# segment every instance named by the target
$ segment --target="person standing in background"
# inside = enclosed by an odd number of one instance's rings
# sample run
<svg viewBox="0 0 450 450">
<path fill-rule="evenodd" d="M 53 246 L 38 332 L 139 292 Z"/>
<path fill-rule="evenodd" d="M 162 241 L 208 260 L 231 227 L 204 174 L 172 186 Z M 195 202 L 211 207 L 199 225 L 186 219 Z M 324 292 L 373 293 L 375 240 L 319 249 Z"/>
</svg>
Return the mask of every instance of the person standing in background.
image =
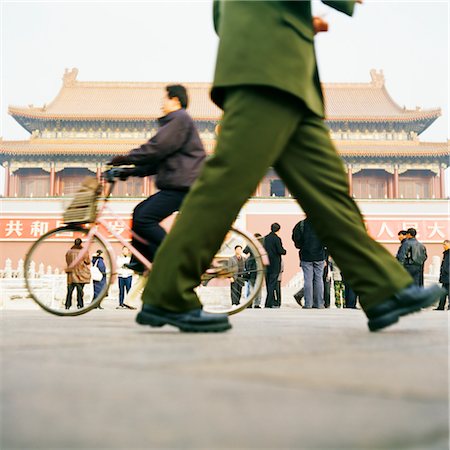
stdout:
<svg viewBox="0 0 450 450">
<path fill-rule="evenodd" d="M 133 271 L 125 266 L 130 264 L 131 257 L 129 249 L 124 245 L 122 249 L 122 254 L 117 257 L 117 272 L 118 276 L 119 296 L 119 306 L 115 309 L 122 309 L 126 308 L 131 309 L 137 309 L 133 307 L 128 305 L 124 302 L 126 295 L 130 291 L 132 284 L 132 279 Z"/>
</svg>

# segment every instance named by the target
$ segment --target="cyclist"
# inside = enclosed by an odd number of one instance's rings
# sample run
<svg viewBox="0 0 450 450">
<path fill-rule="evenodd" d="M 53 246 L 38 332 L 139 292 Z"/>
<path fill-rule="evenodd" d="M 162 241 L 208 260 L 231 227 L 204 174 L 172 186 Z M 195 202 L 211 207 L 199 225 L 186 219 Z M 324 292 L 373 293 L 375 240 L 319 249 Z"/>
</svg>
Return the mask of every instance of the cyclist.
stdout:
<svg viewBox="0 0 450 450">
<path fill-rule="evenodd" d="M 183 85 L 167 85 L 162 104 L 163 117 L 159 119 L 160 130 L 148 142 L 124 155 L 115 156 L 110 163 L 115 166 L 134 165 L 134 169 L 123 169 L 121 180 L 129 176 L 141 176 L 156 175 L 156 185 L 159 191 L 136 206 L 133 213 L 133 221 L 132 230 L 147 242 L 133 238 L 132 245 L 148 259 L 152 262 L 157 249 L 166 235 L 165 230 L 160 226 L 160 222 L 178 210 L 190 187 L 198 175 L 206 155 L 196 127 L 191 117 L 186 111 L 188 104 L 188 93 Z M 133 256 L 126 266 L 136 272 L 141 273 L 145 270 L 144 265 Z"/>
</svg>

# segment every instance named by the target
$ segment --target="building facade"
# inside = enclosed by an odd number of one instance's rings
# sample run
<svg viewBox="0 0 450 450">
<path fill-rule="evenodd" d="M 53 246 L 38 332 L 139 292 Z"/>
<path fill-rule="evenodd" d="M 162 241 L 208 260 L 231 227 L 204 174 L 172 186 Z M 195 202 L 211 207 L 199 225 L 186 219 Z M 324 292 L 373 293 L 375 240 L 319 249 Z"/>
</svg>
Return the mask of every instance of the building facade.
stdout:
<svg viewBox="0 0 450 450">
<path fill-rule="evenodd" d="M 30 139 L 23 141 L 0 141 L 0 161 L 6 169 L 4 193 L 5 197 L 49 197 L 71 195 L 84 177 L 93 174 L 100 176 L 104 164 L 117 154 L 125 153 L 143 143 L 156 133 L 161 101 L 166 83 L 110 82 L 82 82 L 77 80 L 78 69 L 65 71 L 62 88 L 54 100 L 47 105 L 21 107 L 9 106 L 9 113 L 30 135 Z M 448 142 L 438 143 L 421 142 L 418 137 L 442 114 L 439 108 L 424 110 L 418 107 L 413 110 L 402 108 L 393 101 L 385 87 L 383 74 L 372 70 L 370 83 L 325 84 L 326 122 L 347 170 L 351 193 L 357 199 L 384 199 L 391 198 L 422 199 L 445 198 L 444 170 L 448 166 L 449 148 Z M 216 137 L 215 130 L 222 113 L 209 99 L 209 83 L 186 83 L 190 96 L 189 112 L 195 120 L 206 149 L 212 154 Z M 138 178 L 119 183 L 114 196 L 137 197 L 147 196 L 155 190 L 151 180 Z M 288 197 L 289 194 L 275 172 L 270 170 L 255 192 L 254 197 Z"/>
<path fill-rule="evenodd" d="M 29 140 L 17 141 L 0 140 L 0 160 L 6 171 L 3 204 L 3 216 L 0 220 L 0 270 L 6 258 L 12 259 L 14 264 L 23 257 L 31 242 L 61 222 L 62 204 L 54 199 L 72 195 L 86 176 L 101 176 L 105 163 L 115 155 L 125 153 L 143 143 L 157 132 L 157 121 L 166 83 L 114 82 L 84 82 L 77 80 L 78 69 L 65 71 L 60 92 L 48 105 L 20 107 L 10 105 L 9 113 L 30 135 Z M 428 245 L 430 256 L 428 266 L 442 252 L 440 242 L 450 236 L 444 178 L 444 171 L 449 165 L 449 142 L 422 142 L 418 137 L 442 114 L 439 108 L 410 110 L 396 104 L 386 89 L 382 72 L 371 71 L 371 82 L 323 84 L 326 108 L 326 123 L 346 169 L 351 193 L 361 207 L 370 234 L 393 251 L 397 251 L 397 230 L 411 226 L 418 228 L 420 239 Z M 238 223 L 252 232 L 268 233 L 272 221 L 282 224 L 282 235 L 289 251 L 286 259 L 285 282 L 298 272 L 298 255 L 290 241 L 291 228 L 303 215 L 274 170 L 270 169 L 239 216 Z M 195 121 L 207 152 L 213 152 L 221 110 L 209 101 L 209 83 L 185 83 L 190 95 L 189 112 Z M 151 177 L 130 179 L 117 184 L 112 204 L 122 218 L 130 218 L 132 209 L 138 201 L 156 191 Z"/>
</svg>

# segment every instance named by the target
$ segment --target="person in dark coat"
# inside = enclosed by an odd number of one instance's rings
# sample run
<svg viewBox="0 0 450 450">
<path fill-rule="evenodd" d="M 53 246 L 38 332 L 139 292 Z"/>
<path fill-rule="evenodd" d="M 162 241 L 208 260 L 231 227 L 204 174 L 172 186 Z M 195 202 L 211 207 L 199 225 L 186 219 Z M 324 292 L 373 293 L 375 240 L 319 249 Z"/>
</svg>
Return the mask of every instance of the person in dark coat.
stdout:
<svg viewBox="0 0 450 450">
<path fill-rule="evenodd" d="M 235 254 L 230 259 L 228 263 L 230 270 L 233 274 L 231 281 L 230 287 L 231 301 L 232 305 L 239 305 L 243 288 L 245 283 L 245 260 L 242 254 L 242 246 L 236 245 L 234 249 Z"/>
<path fill-rule="evenodd" d="M 443 289 L 447 292 L 441 296 L 439 304 L 436 310 L 445 310 L 445 305 L 449 296 L 449 270 L 450 260 L 449 256 L 450 242 L 449 240 L 444 240 L 443 245 L 444 249 L 442 262 L 441 262 L 439 282 L 442 284 Z M 450 302 L 448 305 L 448 310 L 450 310 Z"/>
<path fill-rule="evenodd" d="M 179 209 L 190 187 L 198 176 L 206 155 L 196 127 L 192 119 L 186 111 L 188 104 L 188 95 L 183 85 L 168 85 L 166 89 L 166 95 L 163 100 L 162 110 L 165 115 L 159 119 L 160 127 L 158 133 L 140 147 L 130 151 L 127 155 L 118 155 L 112 159 L 111 164 L 115 166 L 135 164 L 136 168 L 132 169 L 121 169 L 122 179 L 132 176 L 141 176 L 156 175 L 156 185 L 159 191 L 136 206 L 133 213 L 133 221 L 132 230 L 139 236 L 148 242 L 143 242 L 133 236 L 132 245 L 145 256 L 149 261 L 153 261 L 156 251 L 167 234 L 159 223 Z M 141 274 L 145 269 L 144 265 L 132 255 L 131 262 L 125 266 Z"/>
<path fill-rule="evenodd" d="M 309 219 L 308 218 L 297 223 L 293 230 L 292 237 L 295 245 L 299 250 L 300 265 L 304 274 L 304 304 L 303 308 L 307 309 L 314 308 L 324 308 L 324 284 L 323 275 L 327 253 L 326 249 L 315 232 Z"/>
<path fill-rule="evenodd" d="M 101 293 L 105 287 L 106 283 L 106 268 L 104 260 L 102 256 L 103 251 L 99 249 L 96 254 L 92 259 L 92 266 L 97 266 L 103 276 L 101 280 L 97 281 L 93 279 L 93 288 L 94 292 L 92 301 L 95 301 Z M 99 309 L 104 309 L 100 304 L 96 307 Z"/>
<path fill-rule="evenodd" d="M 273 308 L 275 299 L 275 291 L 277 287 L 278 277 L 281 270 L 281 256 L 286 254 L 286 251 L 283 247 L 281 239 L 278 234 L 281 227 L 278 223 L 273 223 L 271 226 L 271 232 L 264 237 L 264 244 L 269 260 L 269 265 L 266 271 L 266 280 L 267 294 L 265 302 L 265 308 Z"/>
<path fill-rule="evenodd" d="M 249 286 L 249 291 L 252 292 L 256 283 L 257 273 L 257 266 L 255 258 L 249 246 L 246 246 L 243 252 L 247 257 L 245 264 L 245 268 L 247 279 Z M 249 305 L 249 307 L 253 307 L 257 309 L 261 309 L 261 291 L 259 291 L 257 295 L 253 301 L 253 305 Z M 263 236 L 259 233 L 255 233 L 254 236 L 259 242 L 264 247 L 264 240 Z"/>
<path fill-rule="evenodd" d="M 397 256 L 398 261 L 402 263 L 413 279 L 416 286 L 423 286 L 423 280 L 424 264 L 427 258 L 427 254 L 426 247 L 416 239 L 417 231 L 413 228 L 409 228 L 407 231 L 407 237 L 405 245 L 402 245 Z"/>
<path fill-rule="evenodd" d="M 404 249 L 403 249 L 407 242 L 407 234 L 408 234 L 406 230 L 402 230 L 398 232 L 398 240 L 399 238 L 400 245 L 397 252 L 396 259 L 399 260 L 399 255 L 401 255 L 403 253 Z"/>
</svg>

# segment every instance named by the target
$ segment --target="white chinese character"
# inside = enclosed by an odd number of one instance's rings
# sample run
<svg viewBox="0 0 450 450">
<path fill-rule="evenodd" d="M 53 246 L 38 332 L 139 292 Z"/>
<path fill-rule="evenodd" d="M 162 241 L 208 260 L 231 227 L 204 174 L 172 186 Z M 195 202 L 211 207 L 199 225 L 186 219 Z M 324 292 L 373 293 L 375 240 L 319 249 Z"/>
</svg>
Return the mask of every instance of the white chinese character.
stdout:
<svg viewBox="0 0 450 450">
<path fill-rule="evenodd" d="M 48 222 L 34 221 L 31 225 L 31 229 L 30 234 L 34 237 L 39 237 L 46 233 L 48 230 Z"/>
<path fill-rule="evenodd" d="M 382 222 L 382 224 L 379 231 L 377 235 L 377 239 L 378 238 L 383 235 L 384 232 L 386 232 L 391 238 L 394 237 L 394 233 L 391 231 L 386 222 Z"/>
<path fill-rule="evenodd" d="M 446 228 L 444 227 L 440 227 L 437 222 L 433 222 L 435 223 L 431 226 L 427 226 L 428 229 L 431 229 L 431 231 L 428 237 L 429 238 L 431 238 L 437 234 L 442 238 L 445 238 L 445 234 L 439 230 L 443 230 Z"/>
<path fill-rule="evenodd" d="M 23 226 L 21 221 L 19 220 L 10 220 L 6 226 L 6 237 L 7 237 L 11 236 L 14 232 L 19 238 L 23 233 Z"/>
</svg>

